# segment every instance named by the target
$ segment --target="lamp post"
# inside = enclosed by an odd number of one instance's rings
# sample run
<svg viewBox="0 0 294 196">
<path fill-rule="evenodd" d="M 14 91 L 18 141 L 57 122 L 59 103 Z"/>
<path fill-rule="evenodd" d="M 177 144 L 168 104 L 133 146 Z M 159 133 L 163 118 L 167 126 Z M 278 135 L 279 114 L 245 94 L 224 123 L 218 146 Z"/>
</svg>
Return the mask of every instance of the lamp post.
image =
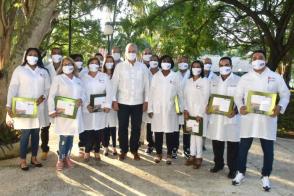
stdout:
<svg viewBox="0 0 294 196">
<path fill-rule="evenodd" d="M 106 24 L 104 28 L 104 35 L 108 36 L 107 37 L 107 44 L 108 52 L 107 50 L 109 56 L 110 54 L 110 37 L 113 33 L 113 26 L 109 24 Z"/>
</svg>

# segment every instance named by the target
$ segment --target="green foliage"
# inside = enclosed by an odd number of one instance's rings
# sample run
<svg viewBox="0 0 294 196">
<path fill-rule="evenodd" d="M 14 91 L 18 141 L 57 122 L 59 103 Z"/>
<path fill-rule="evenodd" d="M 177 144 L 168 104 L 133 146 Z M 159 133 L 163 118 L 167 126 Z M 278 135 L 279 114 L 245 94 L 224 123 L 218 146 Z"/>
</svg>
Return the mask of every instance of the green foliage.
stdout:
<svg viewBox="0 0 294 196">
<path fill-rule="evenodd" d="M 4 148 L 11 149 L 12 147 L 11 143 L 12 144 L 19 141 L 20 135 L 20 131 L 9 128 L 5 123 L 6 122 L 4 122 L 0 124 L 0 150 L 5 154 Z"/>
</svg>

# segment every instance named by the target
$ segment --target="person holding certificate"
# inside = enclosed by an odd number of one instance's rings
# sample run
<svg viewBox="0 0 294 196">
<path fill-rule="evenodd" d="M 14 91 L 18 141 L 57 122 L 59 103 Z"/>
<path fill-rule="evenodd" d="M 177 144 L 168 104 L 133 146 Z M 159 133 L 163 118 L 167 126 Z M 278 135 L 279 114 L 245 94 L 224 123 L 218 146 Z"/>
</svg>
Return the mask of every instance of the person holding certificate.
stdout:
<svg viewBox="0 0 294 196">
<path fill-rule="evenodd" d="M 203 148 L 201 130 L 203 134 L 203 118 L 206 118 L 207 116 L 205 112 L 209 97 L 210 90 L 209 83 L 208 79 L 204 78 L 204 67 L 202 61 L 196 60 L 191 65 L 190 70 L 193 76 L 185 83 L 183 98 L 184 96 L 184 117 L 186 122 L 185 125 L 186 130 L 188 126 L 192 128 L 191 132 L 190 143 L 190 158 L 186 161 L 186 165 L 193 165 L 193 168 L 196 169 L 200 168 L 202 163 L 202 152 Z M 200 124 L 202 124 L 202 131 L 201 128 Z"/>
<path fill-rule="evenodd" d="M 113 106 L 114 110 L 118 111 L 119 129 L 119 142 L 121 150 L 121 153 L 118 160 L 124 160 L 129 150 L 128 139 L 128 135 L 129 117 L 131 117 L 131 125 L 130 150 L 134 157 L 134 160 L 140 160 L 140 157 L 138 153 L 140 133 L 142 120 L 142 116 L 143 112 L 147 110 L 148 104 L 149 86 L 149 82 L 147 73 L 145 70 L 147 69 L 145 65 L 137 61 L 137 57 L 138 49 L 136 45 L 131 43 L 126 46 L 125 54 L 126 60 L 116 65 L 112 79 L 113 83 Z"/>
<path fill-rule="evenodd" d="M 207 132 L 207 138 L 211 139 L 213 148 L 214 156 L 214 167 L 210 169 L 210 172 L 215 173 L 223 169 L 224 165 L 224 153 L 225 143 L 227 143 L 227 164 L 229 169 L 228 178 L 234 178 L 236 171 L 237 157 L 239 141 L 239 116 L 236 111 L 233 100 L 240 77 L 232 73 L 232 62 L 230 57 L 222 57 L 219 61 L 219 65 L 220 75 L 211 81 L 211 96 L 208 111 L 210 115 Z"/>
<path fill-rule="evenodd" d="M 50 79 L 48 71 L 44 67 L 41 57 L 40 51 L 36 48 L 28 48 L 25 53 L 24 58 L 24 62 L 19 66 L 17 66 L 12 75 L 8 90 L 7 99 L 7 105 L 6 105 L 9 117 L 13 120 L 11 125 L 16 129 L 21 130 L 20 145 L 20 168 L 25 171 L 29 169 L 26 160 L 29 138 L 31 135 L 31 149 L 32 151 L 31 164 L 36 167 L 42 167 L 42 164 L 37 160 L 37 156 L 39 144 L 39 136 L 40 128 L 48 126 L 48 122 L 46 120 L 44 100 L 48 97 L 50 86 Z"/>
<path fill-rule="evenodd" d="M 178 96 L 181 101 L 182 99 L 182 93 L 180 79 L 176 73 L 170 70 L 174 67 L 174 63 L 171 57 L 167 55 L 165 55 L 160 58 L 159 67 L 163 70 L 158 72 L 153 76 L 150 89 L 149 105 L 148 110 L 149 117 L 152 118 L 151 123 L 152 130 L 155 135 L 155 146 L 157 155 L 154 159 L 155 163 L 159 163 L 162 158 L 162 152 L 163 138 L 164 132 L 166 136 L 167 156 L 166 160 L 166 164 L 170 165 L 172 162 L 172 150 L 175 145 L 177 139 L 174 134 L 174 132 L 178 131 L 178 116 L 176 112 L 175 99 Z"/>
<path fill-rule="evenodd" d="M 86 97 L 87 97 L 83 108 L 84 133 L 85 137 L 85 151 L 84 160 L 89 161 L 91 151 L 94 150 L 95 155 L 95 159 L 99 161 L 100 159 L 99 151 L 100 151 L 101 136 L 103 131 L 106 126 L 106 113 L 110 112 L 111 102 L 112 104 L 111 98 L 112 94 L 110 81 L 107 74 L 98 71 L 100 63 L 98 58 L 95 57 L 88 60 L 88 66 L 89 72 L 83 76 L 81 79 L 85 87 Z"/>
<path fill-rule="evenodd" d="M 78 69 L 73 60 L 69 57 L 65 57 L 61 62 L 61 66 L 57 71 L 57 75 L 54 79 L 51 86 L 48 101 L 49 114 L 52 119 L 51 124 L 56 133 L 60 136 L 59 145 L 59 149 L 58 160 L 55 168 L 59 171 L 63 170 L 64 166 L 72 168 L 74 164 L 73 163 L 70 158 L 70 155 L 73 144 L 73 137 L 78 134 L 84 130 L 83 126 L 83 122 L 81 106 L 82 106 L 83 100 L 85 100 L 84 89 L 82 82 L 78 77 Z"/>
<path fill-rule="evenodd" d="M 244 179 L 246 170 L 247 155 L 253 140 L 253 138 L 259 138 L 263 152 L 263 167 L 261 172 L 262 178 L 262 186 L 265 191 L 269 191 L 271 188 L 269 177 L 271 173 L 274 157 L 274 141 L 276 140 L 277 128 L 277 116 L 284 113 L 289 102 L 290 92 L 286 85 L 286 84 L 282 77 L 277 73 L 270 70 L 266 65 L 266 56 L 265 52 L 261 50 L 253 51 L 252 58 L 252 64 L 253 70 L 242 76 L 237 88 L 235 96 L 235 101 L 241 115 L 241 124 L 240 137 L 241 137 L 237 168 L 238 173 L 232 183 L 234 185 L 240 185 Z M 276 104 L 276 96 L 279 95 L 279 100 Z"/>
</svg>

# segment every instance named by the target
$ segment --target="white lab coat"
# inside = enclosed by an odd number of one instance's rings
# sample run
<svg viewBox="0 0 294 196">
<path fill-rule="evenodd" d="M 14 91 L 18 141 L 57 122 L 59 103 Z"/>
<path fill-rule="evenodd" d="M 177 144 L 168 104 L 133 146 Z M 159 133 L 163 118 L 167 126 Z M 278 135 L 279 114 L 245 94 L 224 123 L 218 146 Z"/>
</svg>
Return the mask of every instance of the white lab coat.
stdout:
<svg viewBox="0 0 294 196">
<path fill-rule="evenodd" d="M 52 63 L 48 63 L 50 64 L 45 65 L 45 67 L 49 72 L 50 78 L 50 82 L 51 84 L 53 80 L 56 75 L 56 71 L 53 64 Z"/>
<path fill-rule="evenodd" d="M 12 107 L 12 98 L 15 97 L 34 98 L 38 99 L 42 94 L 46 98 L 48 97 L 50 86 L 50 79 L 47 70 L 37 67 L 34 70 L 29 67 L 29 64 L 24 66 L 18 66 L 14 71 L 10 83 L 8 90 L 7 99 L 7 107 Z M 49 121 L 44 112 L 45 104 L 43 101 L 38 107 L 38 114 L 37 118 L 13 118 L 14 124 L 14 129 L 31 129 L 44 127 L 49 125 Z"/>
<path fill-rule="evenodd" d="M 217 75 L 212 71 L 210 71 L 207 77 L 207 79 L 211 81 L 212 80 L 214 80 L 219 76 Z"/>
<path fill-rule="evenodd" d="M 117 127 L 118 125 L 118 120 L 117 111 L 114 111 L 112 107 L 111 107 L 111 109 L 109 113 L 107 113 L 106 118 L 106 127 Z M 113 82 L 111 78 L 110 81 L 111 87 L 113 86 Z M 112 106 L 112 102 L 111 103 L 110 101 L 111 105 Z M 113 94 L 113 91 L 112 92 Z"/>
<path fill-rule="evenodd" d="M 51 114 L 55 112 L 55 102 L 54 100 L 56 96 L 61 96 L 76 99 L 82 99 L 84 105 L 85 100 L 84 87 L 81 80 L 74 76 L 71 80 L 67 75 L 63 74 L 59 74 L 61 75 L 58 75 L 54 78 L 51 86 L 48 100 L 49 114 Z M 77 115 L 75 119 L 71 119 L 62 117 L 58 117 L 51 119 L 51 125 L 53 130 L 55 130 L 56 134 L 61 135 L 76 135 L 80 133 L 84 130 L 83 125 L 83 119 L 81 107 L 79 107 L 77 113 Z"/>
<path fill-rule="evenodd" d="M 151 83 L 148 112 L 149 113 L 153 112 L 153 115 L 151 123 L 153 133 L 154 132 L 161 132 L 170 133 L 179 131 L 178 126 L 178 117 L 175 110 L 174 98 L 178 95 L 181 103 L 182 99 L 182 91 L 180 88 L 180 80 L 178 76 L 175 72 L 171 71 L 168 76 L 164 76 L 161 70 L 154 75 Z"/>
<path fill-rule="evenodd" d="M 187 81 L 190 77 L 191 74 L 189 68 L 184 74 L 184 76 L 180 71 L 176 72 L 176 73 L 180 79 L 181 83 L 181 90 L 183 91 L 185 87 L 185 85 Z M 184 116 L 182 115 L 178 115 L 179 121 L 179 125 L 184 125 Z"/>
<path fill-rule="evenodd" d="M 81 78 L 85 75 L 87 75 L 89 71 L 87 67 L 82 67 L 82 69 L 79 73 L 79 77 Z"/>
<path fill-rule="evenodd" d="M 237 87 L 237 91 L 235 97 L 235 101 L 239 109 L 246 104 L 247 95 L 249 90 L 256 91 L 275 93 L 278 93 L 280 99 L 278 105 L 282 107 L 281 113 L 284 113 L 289 102 L 290 92 L 285 83 L 282 77 L 278 74 L 272 71 L 268 67 L 263 73 L 259 74 L 253 70 L 242 76 L 239 83 Z M 251 137 L 256 138 L 261 138 L 269 140 L 276 140 L 277 126 L 277 117 L 272 117 L 265 115 L 250 113 L 246 115 L 241 115 L 241 123 L 240 138 L 247 138 Z"/>
<path fill-rule="evenodd" d="M 111 86 L 109 78 L 106 73 L 98 72 L 94 78 L 88 74 L 84 74 L 81 79 L 85 88 L 86 100 L 84 104 L 83 105 L 83 114 L 84 130 L 100 130 L 105 128 L 106 126 L 106 119 L 107 113 L 103 112 L 98 112 L 90 113 L 87 108 L 87 107 L 90 103 L 90 95 L 95 94 L 106 94 L 106 101 L 104 105 L 101 107 L 110 108 L 111 108 L 111 103 L 112 93 Z"/>
<path fill-rule="evenodd" d="M 223 115 L 211 114 L 210 117 L 208 124 L 207 134 L 206 137 L 212 140 L 237 142 L 240 141 L 240 115 L 238 114 L 236 115 L 232 118 L 227 118 L 229 117 Z M 211 87 L 210 89 L 212 94 L 216 94 L 230 96 L 234 96 L 236 92 L 237 86 L 240 79 L 240 77 L 232 73 L 229 76 L 224 82 L 220 75 L 213 80 L 211 80 Z"/>
</svg>

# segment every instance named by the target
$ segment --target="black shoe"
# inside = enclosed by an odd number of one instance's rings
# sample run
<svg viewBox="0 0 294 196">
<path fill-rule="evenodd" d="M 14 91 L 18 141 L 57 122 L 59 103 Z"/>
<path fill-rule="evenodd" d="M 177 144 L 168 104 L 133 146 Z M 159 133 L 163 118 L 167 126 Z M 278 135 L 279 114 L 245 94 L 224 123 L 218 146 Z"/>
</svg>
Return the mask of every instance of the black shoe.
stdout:
<svg viewBox="0 0 294 196">
<path fill-rule="evenodd" d="M 178 158 L 177 155 L 177 150 L 175 149 L 173 150 L 172 151 L 172 159 L 177 159 Z"/>
<path fill-rule="evenodd" d="M 218 167 L 214 166 L 214 167 L 210 169 L 211 174 L 212 173 L 216 173 L 222 170 L 224 168 L 222 167 Z"/>
<path fill-rule="evenodd" d="M 148 154 L 152 154 L 153 150 L 153 148 L 152 147 L 148 147 L 145 152 Z"/>
<path fill-rule="evenodd" d="M 229 179 L 234 179 L 236 175 L 236 171 L 230 171 L 227 176 Z"/>
<path fill-rule="evenodd" d="M 31 166 L 32 165 L 35 167 L 41 167 L 44 166 L 40 163 L 35 163 L 31 162 Z"/>
<path fill-rule="evenodd" d="M 190 157 L 190 152 L 188 151 L 184 151 L 184 157 L 187 159 L 191 158 Z"/>
</svg>

